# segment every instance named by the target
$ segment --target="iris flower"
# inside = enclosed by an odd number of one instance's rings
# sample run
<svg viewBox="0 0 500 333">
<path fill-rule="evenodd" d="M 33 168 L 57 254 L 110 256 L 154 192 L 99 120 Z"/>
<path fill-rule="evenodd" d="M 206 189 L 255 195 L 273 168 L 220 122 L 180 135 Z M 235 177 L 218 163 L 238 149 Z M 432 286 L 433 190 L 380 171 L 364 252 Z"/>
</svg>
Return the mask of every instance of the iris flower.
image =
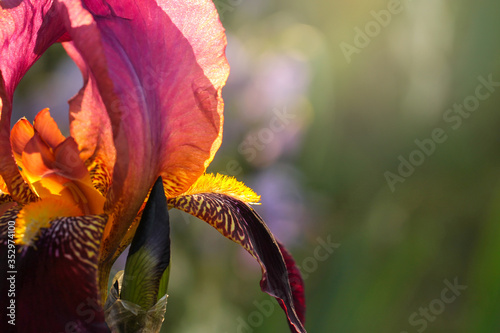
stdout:
<svg viewBox="0 0 500 333">
<path fill-rule="evenodd" d="M 251 206 L 261 199 L 242 183 L 225 176 L 204 174 L 222 141 L 223 105 L 221 90 L 230 71 L 225 56 L 226 37 L 214 5 L 209 0 L 84 0 L 2 0 L 0 5 L 0 234 L 2 267 L 7 262 L 7 269 L 2 271 L 2 310 L 15 303 L 15 327 L 20 332 L 108 332 L 102 304 L 106 298 L 111 265 L 132 241 L 155 180 L 162 178 L 165 206 L 182 210 L 207 222 L 227 238 L 241 245 L 258 261 L 262 269 L 261 289 L 275 298 L 284 310 L 292 332 L 306 332 L 303 326 L 305 310 L 302 279 L 291 256 L 274 237 L 264 222 Z M 14 90 L 28 70 L 50 46 L 59 41 L 81 71 L 85 85 L 69 102 L 70 134 L 67 138 L 59 130 L 48 109 L 40 111 L 32 124 L 23 118 L 10 129 Z M 8 317 L 2 319 L 2 332 L 14 329 Z M 12 290 L 15 296 L 4 297 Z"/>
</svg>

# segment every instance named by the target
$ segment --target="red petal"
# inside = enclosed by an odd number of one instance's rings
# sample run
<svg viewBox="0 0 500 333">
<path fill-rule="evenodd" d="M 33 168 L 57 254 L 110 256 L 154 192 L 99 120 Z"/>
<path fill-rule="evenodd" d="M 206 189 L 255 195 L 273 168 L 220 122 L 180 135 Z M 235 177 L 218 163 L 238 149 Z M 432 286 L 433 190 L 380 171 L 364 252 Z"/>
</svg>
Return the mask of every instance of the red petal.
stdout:
<svg viewBox="0 0 500 333">
<path fill-rule="evenodd" d="M 24 203 L 30 200 L 33 196 L 28 187 L 22 180 L 11 152 L 10 137 L 10 124 L 12 108 L 12 97 L 17 84 L 32 65 L 50 45 L 54 43 L 64 32 L 64 27 L 60 19 L 55 13 L 55 8 L 50 0 L 27 0 L 23 1 L 3 1 L 0 7 L 0 52 L 1 56 L 0 69 L 0 174 L 4 179 L 11 194 L 15 200 Z"/>
<path fill-rule="evenodd" d="M 222 108 L 221 90 L 228 73 L 228 66 L 224 55 L 225 37 L 214 4 L 208 0 L 181 1 L 177 2 L 144 0 L 125 4 L 120 1 L 109 1 L 107 7 L 102 1 L 92 1 L 86 9 L 77 2 L 62 0 L 59 10 L 69 14 L 65 22 L 75 48 L 87 66 L 84 71 L 92 74 L 110 120 L 117 159 L 114 166 L 112 187 L 108 195 L 107 212 L 114 211 L 115 217 L 105 231 L 105 247 L 113 252 L 137 213 L 154 181 L 160 175 L 171 182 L 167 196 L 174 196 L 183 192 L 202 174 L 221 142 Z M 72 130 L 79 145 L 83 144 L 77 129 L 73 126 Z M 96 123 L 104 125 L 101 111 L 96 111 Z M 80 92 L 95 94 L 93 87 Z M 81 108 L 87 107 L 83 102 Z"/>
<path fill-rule="evenodd" d="M 2 56 L 0 67 L 5 83 L 6 95 L 12 98 L 14 90 L 21 79 L 31 66 L 45 51 L 49 46 L 56 42 L 59 37 L 63 35 L 65 31 L 62 21 L 55 11 L 55 7 L 52 0 L 27 0 L 23 1 L 10 1 L 10 6 L 3 0 L 0 9 L 0 53 Z"/>
<path fill-rule="evenodd" d="M 285 261 L 288 273 L 288 279 L 290 283 L 292 291 L 294 307 L 299 318 L 303 325 L 305 322 L 305 313 L 306 309 L 304 287 L 304 283 L 300 271 L 297 266 L 293 258 L 286 248 L 279 242 L 278 243 L 279 247 Z M 283 308 L 284 305 L 281 301 L 280 304 Z"/>
</svg>

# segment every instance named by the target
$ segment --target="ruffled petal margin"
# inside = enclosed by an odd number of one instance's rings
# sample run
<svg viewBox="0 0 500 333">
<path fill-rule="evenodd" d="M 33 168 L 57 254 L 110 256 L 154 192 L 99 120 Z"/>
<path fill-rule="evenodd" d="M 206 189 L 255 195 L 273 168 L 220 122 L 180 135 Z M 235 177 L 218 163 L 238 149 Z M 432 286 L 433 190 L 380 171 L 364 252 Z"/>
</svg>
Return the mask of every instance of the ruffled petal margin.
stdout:
<svg viewBox="0 0 500 333">
<path fill-rule="evenodd" d="M 120 1 L 90 2 L 85 6 L 78 2 L 67 0 L 61 0 L 58 4 L 58 10 L 65 21 L 65 26 L 72 41 L 66 48 L 82 70 L 87 84 L 72 102 L 72 116 L 78 120 L 79 107 L 98 106 L 97 121 L 91 121 L 105 126 L 108 118 L 112 129 L 112 136 L 117 158 L 112 171 L 113 181 L 107 195 L 106 212 L 113 215 L 104 233 L 103 248 L 103 259 L 111 258 L 140 208 L 150 188 L 159 175 L 170 182 L 167 197 L 173 197 L 185 191 L 205 170 L 221 143 L 223 102 L 221 96 L 221 90 L 227 78 L 229 68 L 224 54 L 226 42 L 225 35 L 214 5 L 210 0 L 164 1 L 142 0 L 126 5 Z M 80 138 L 86 137 L 88 133 L 80 133 L 84 127 L 74 125 L 71 129 L 81 149 L 85 145 Z M 92 154 L 99 142 L 90 142 L 88 152 Z M 109 136 L 105 133 L 102 138 L 106 147 Z M 102 111 L 103 105 L 106 109 L 107 119 Z M 102 101 L 95 102 L 99 95 Z"/>
<path fill-rule="evenodd" d="M 239 244 L 249 252 L 261 265 L 262 272 L 261 289 L 275 298 L 284 310 L 292 333 L 305 333 L 306 331 L 303 325 L 305 316 L 305 303 L 303 282 L 292 258 L 276 240 L 260 216 L 246 203 L 233 197 L 219 193 L 206 193 L 201 193 L 184 195 L 168 200 L 169 205 L 197 217 L 211 225 L 227 238 Z"/>
</svg>

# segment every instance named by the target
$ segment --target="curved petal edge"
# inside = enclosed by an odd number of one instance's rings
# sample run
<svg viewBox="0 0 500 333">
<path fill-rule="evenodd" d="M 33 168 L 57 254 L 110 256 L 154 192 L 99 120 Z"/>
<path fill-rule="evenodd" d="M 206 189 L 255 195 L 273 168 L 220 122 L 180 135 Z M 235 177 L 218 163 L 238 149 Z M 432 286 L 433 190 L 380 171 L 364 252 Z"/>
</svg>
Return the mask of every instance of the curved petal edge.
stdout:
<svg viewBox="0 0 500 333">
<path fill-rule="evenodd" d="M 295 333 L 305 333 L 306 331 L 303 325 L 303 320 L 305 316 L 304 291 L 300 274 L 288 252 L 284 256 L 281 250 L 282 246 L 278 243 L 258 213 L 246 203 L 230 196 L 218 193 L 199 193 L 179 197 L 168 200 L 169 205 L 193 215 L 210 224 L 227 238 L 239 244 L 249 252 L 260 264 L 262 271 L 262 278 L 260 284 L 262 290 L 275 298 L 285 311 L 291 331 Z"/>
</svg>

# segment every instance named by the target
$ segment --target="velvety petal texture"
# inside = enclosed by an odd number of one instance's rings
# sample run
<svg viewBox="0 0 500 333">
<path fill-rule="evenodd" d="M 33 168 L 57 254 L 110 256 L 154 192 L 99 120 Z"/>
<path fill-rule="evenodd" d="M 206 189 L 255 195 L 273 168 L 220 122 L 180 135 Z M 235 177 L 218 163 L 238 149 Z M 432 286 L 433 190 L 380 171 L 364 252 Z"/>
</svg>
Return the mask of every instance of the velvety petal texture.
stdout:
<svg viewBox="0 0 500 333">
<path fill-rule="evenodd" d="M 213 183 L 214 190 L 220 193 L 214 193 L 215 191 L 194 193 L 193 187 L 187 194 L 169 200 L 169 205 L 193 215 L 210 224 L 227 238 L 239 244 L 255 257 L 261 266 L 262 272 L 261 289 L 270 295 L 275 297 L 285 312 L 292 332 L 307 332 L 303 326 L 305 315 L 305 308 L 303 282 L 292 258 L 276 240 L 260 216 L 245 202 L 239 199 L 249 191 L 243 190 L 242 186 L 227 180 L 223 183 Z M 228 189 L 229 195 L 222 193 L 224 189 Z"/>
<path fill-rule="evenodd" d="M 291 288 L 293 297 L 293 301 L 297 315 L 303 325 L 305 323 L 305 319 L 306 307 L 305 300 L 304 283 L 300 271 L 297 266 L 292 256 L 284 246 L 279 241 L 278 243 L 279 247 L 285 261 L 287 269 L 288 274 L 288 278 Z M 286 311 L 284 302 L 280 302 L 280 306 Z"/>
<path fill-rule="evenodd" d="M 40 229 L 33 246 L 16 246 L 15 288 L 16 316 L 16 324 L 15 328 L 19 332 L 109 332 L 105 323 L 98 290 L 97 272 L 100 241 L 106 221 L 105 216 L 91 216 L 69 217 L 52 220 L 47 228 Z M 14 207 L 5 212 L 0 218 L 0 238 L 1 246 L 0 257 L 6 263 L 7 245 L 12 239 L 8 232 L 9 221 L 14 221 L 20 208 Z M 12 327 L 6 320 L 2 320 L 1 332 L 9 332 Z M 11 274 L 3 269 L 0 276 L 4 282 Z M 7 296 L 7 284 L 2 282 L 2 293 Z M 10 300 L 3 296 L 2 306 Z"/>
<path fill-rule="evenodd" d="M 105 126 L 107 121 L 102 106 L 106 111 L 112 130 L 112 136 L 117 158 L 112 171 L 113 182 L 107 195 L 106 212 L 114 214 L 105 231 L 103 250 L 111 257 L 138 211 L 155 179 L 160 175 L 169 182 L 168 196 L 174 196 L 186 190 L 204 171 L 220 144 L 221 136 L 223 102 L 221 98 L 221 89 L 228 74 L 228 67 L 224 54 L 226 41 L 215 7 L 210 0 L 170 1 L 160 1 L 144 0 L 127 3 L 120 1 L 86 1 L 85 6 L 76 1 L 62 0 L 57 9 L 65 19 L 65 26 L 72 40 L 70 55 L 76 59 L 86 80 L 86 85 L 72 104 L 72 116 L 77 117 L 79 112 L 87 112 L 90 121 L 94 122 L 92 114 L 85 110 L 89 105 L 102 109 L 95 111 L 96 123 Z M 74 125 L 71 132 L 80 146 L 91 152 L 100 149 L 99 142 L 91 142 L 87 148 L 82 140 L 88 133 L 83 133 L 83 127 Z M 87 94 L 96 95 L 98 91 L 103 103 L 95 102 L 95 98 L 87 98 Z M 104 133 L 100 138 L 106 148 L 110 136 Z"/>
</svg>

